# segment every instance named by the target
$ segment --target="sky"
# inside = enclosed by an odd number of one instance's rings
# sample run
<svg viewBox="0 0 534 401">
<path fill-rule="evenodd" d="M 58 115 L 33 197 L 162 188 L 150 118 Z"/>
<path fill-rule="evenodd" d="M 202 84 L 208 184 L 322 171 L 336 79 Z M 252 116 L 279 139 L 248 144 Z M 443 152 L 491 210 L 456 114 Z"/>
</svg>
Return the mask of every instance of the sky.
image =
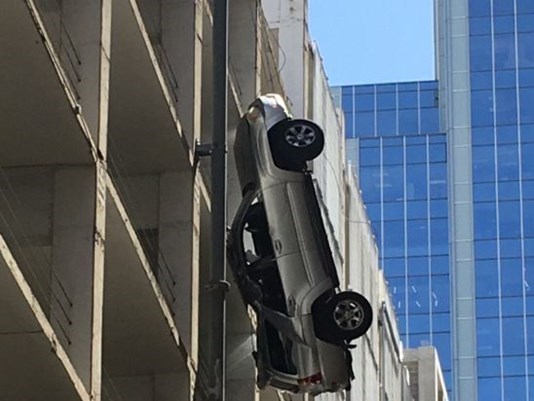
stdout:
<svg viewBox="0 0 534 401">
<path fill-rule="evenodd" d="M 309 23 L 312 37 L 318 44 L 331 86 L 342 85 L 426 80 L 435 78 L 434 57 L 433 0 L 309 0 Z"/>
</svg>

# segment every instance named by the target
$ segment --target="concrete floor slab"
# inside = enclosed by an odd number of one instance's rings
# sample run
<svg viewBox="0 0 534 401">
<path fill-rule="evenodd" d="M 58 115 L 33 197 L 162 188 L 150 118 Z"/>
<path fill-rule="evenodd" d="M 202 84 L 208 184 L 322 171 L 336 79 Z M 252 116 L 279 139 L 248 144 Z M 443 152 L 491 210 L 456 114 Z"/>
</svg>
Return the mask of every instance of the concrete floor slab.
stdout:
<svg viewBox="0 0 534 401">
<path fill-rule="evenodd" d="M 2 59 L 0 66 L 0 107 L 2 114 L 0 121 L 0 132 L 4 133 L 0 138 L 0 158 L 2 167 L 13 166 L 63 164 L 87 164 L 93 160 L 88 142 L 88 134 L 82 128 L 73 107 L 73 99 L 68 97 L 53 61 L 53 57 L 44 44 L 44 40 L 37 28 L 34 20 L 25 2 L 20 0 L 3 0 L 0 5 L 0 52 Z"/>
</svg>

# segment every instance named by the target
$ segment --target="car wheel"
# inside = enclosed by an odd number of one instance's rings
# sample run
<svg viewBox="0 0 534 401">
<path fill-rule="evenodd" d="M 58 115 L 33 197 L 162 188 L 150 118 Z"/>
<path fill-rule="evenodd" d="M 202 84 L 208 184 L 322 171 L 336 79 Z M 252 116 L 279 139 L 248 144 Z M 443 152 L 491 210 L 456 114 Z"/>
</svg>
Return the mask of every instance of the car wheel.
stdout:
<svg viewBox="0 0 534 401">
<path fill-rule="evenodd" d="M 316 124 L 310 121 L 301 119 L 296 119 L 292 120 L 285 120 L 278 123 L 271 130 L 271 142 L 273 145 L 273 158 L 282 164 L 281 168 L 292 168 L 302 166 L 305 162 L 316 158 L 322 151 L 324 147 L 324 134 L 321 128 Z"/>
<path fill-rule="evenodd" d="M 358 338 L 365 334 L 370 327 L 372 322 L 372 309 L 370 304 L 366 298 L 358 293 L 350 291 L 346 291 L 337 294 L 327 301 L 321 313 L 321 321 L 324 322 L 324 330 L 317 333 L 318 337 L 329 342 L 349 341 Z"/>
</svg>

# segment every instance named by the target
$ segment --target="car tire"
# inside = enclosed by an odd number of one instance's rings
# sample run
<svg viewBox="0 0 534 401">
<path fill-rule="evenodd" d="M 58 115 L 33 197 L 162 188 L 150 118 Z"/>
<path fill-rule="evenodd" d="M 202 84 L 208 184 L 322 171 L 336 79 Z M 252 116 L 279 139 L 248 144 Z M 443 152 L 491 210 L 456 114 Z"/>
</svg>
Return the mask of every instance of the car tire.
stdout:
<svg viewBox="0 0 534 401">
<path fill-rule="evenodd" d="M 335 343 L 342 341 L 350 341 L 360 337 L 366 333 L 371 326 L 373 317 L 372 308 L 368 300 L 360 294 L 352 291 L 344 291 L 333 296 L 324 304 L 320 314 L 322 324 L 314 326 L 320 331 L 316 335 L 324 341 Z"/>
<path fill-rule="evenodd" d="M 311 121 L 302 119 L 288 119 L 277 123 L 270 131 L 270 139 L 274 162 L 281 168 L 294 170 L 304 168 L 306 162 L 314 159 L 321 153 L 324 147 L 324 132 L 319 126 Z"/>
</svg>

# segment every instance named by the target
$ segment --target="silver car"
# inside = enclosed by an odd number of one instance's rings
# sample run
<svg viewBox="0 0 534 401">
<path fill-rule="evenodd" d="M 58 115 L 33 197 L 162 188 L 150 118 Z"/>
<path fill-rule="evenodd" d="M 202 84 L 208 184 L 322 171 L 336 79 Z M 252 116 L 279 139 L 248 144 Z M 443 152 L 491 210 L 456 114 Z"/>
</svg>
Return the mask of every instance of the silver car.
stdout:
<svg viewBox="0 0 534 401">
<path fill-rule="evenodd" d="M 253 307 L 258 317 L 256 363 L 258 370 L 258 386 L 262 388 L 269 385 L 282 390 L 315 394 L 349 388 L 353 378 L 350 342 L 364 334 L 370 327 L 372 320 L 372 309 L 366 298 L 353 291 L 338 291 L 339 281 L 321 215 L 311 174 L 307 170 L 307 162 L 320 155 L 324 146 L 324 133 L 316 124 L 307 120 L 292 119 L 280 95 L 270 94 L 256 98 L 243 117 L 237 130 L 234 148 L 235 158 L 243 199 L 234 219 L 228 236 L 227 251 L 229 262 L 244 301 Z"/>
</svg>

